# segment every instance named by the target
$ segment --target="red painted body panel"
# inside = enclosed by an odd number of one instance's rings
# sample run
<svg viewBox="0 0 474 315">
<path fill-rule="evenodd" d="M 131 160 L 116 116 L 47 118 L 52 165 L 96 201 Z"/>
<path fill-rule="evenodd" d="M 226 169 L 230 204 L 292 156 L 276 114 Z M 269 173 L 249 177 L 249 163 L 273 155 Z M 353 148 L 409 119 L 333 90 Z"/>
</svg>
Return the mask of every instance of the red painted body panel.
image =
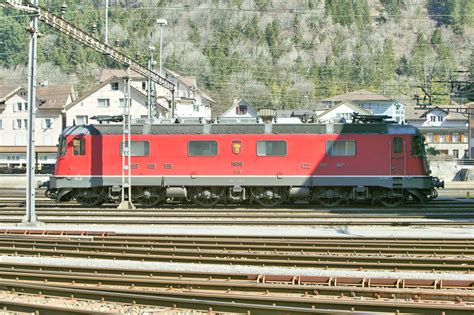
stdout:
<svg viewBox="0 0 474 315">
<path fill-rule="evenodd" d="M 308 176 L 312 175 L 331 176 L 343 175 L 354 176 L 381 176 L 404 175 L 409 176 L 426 175 L 421 157 L 411 155 L 411 135 L 375 134 L 235 134 L 220 134 L 198 135 L 183 134 L 157 135 L 132 135 L 132 140 L 145 140 L 150 142 L 150 155 L 142 157 L 132 157 L 133 175 L 218 175 L 222 176 L 239 175 L 274 176 L 278 174 L 286 176 Z M 87 135 L 79 137 L 85 138 L 85 156 L 74 156 L 72 152 L 72 139 L 80 136 L 67 136 L 68 148 L 66 155 L 57 159 L 56 176 L 79 175 L 99 176 L 121 175 L 121 157 L 119 153 L 122 135 Z M 287 157 L 259 157 L 256 153 L 256 140 L 287 140 Z M 187 155 L 188 140 L 214 140 L 218 142 L 218 155 L 211 157 L 191 157 Z M 327 140 L 353 140 L 357 142 L 355 156 L 345 157 L 332 157 L 326 155 L 326 144 Z M 398 160 L 398 174 L 393 173 L 391 144 L 394 137 L 402 137 L 404 141 L 403 160 Z M 232 150 L 232 143 L 235 139 L 241 141 L 240 154 L 235 154 Z M 150 168 L 150 164 L 154 164 L 155 168 Z"/>
</svg>

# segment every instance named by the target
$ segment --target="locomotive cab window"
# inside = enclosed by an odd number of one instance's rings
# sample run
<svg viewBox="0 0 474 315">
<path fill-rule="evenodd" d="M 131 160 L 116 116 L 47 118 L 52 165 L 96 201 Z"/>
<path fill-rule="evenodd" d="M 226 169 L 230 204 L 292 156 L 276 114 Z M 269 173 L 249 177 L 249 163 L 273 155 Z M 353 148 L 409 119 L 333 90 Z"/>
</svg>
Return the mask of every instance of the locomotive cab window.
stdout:
<svg viewBox="0 0 474 315">
<path fill-rule="evenodd" d="M 412 155 L 414 156 L 418 156 L 425 157 L 424 142 L 423 136 L 419 135 L 416 135 L 412 137 Z"/>
<path fill-rule="evenodd" d="M 286 156 L 287 154 L 287 145 L 286 141 L 257 141 L 257 156 Z"/>
<path fill-rule="evenodd" d="M 72 143 L 73 149 L 73 155 L 77 156 L 80 155 L 85 155 L 85 139 L 83 138 L 79 138 L 77 139 L 73 139 Z"/>
<path fill-rule="evenodd" d="M 218 151 L 217 141 L 189 141 L 188 144 L 188 156 L 216 156 Z"/>
<path fill-rule="evenodd" d="M 147 141 L 131 141 L 131 146 L 130 150 L 131 152 L 131 156 L 148 156 L 149 154 L 149 142 Z M 120 154 L 122 157 L 123 153 L 124 142 L 120 142 Z"/>
<path fill-rule="evenodd" d="M 394 137 L 392 141 L 392 149 L 394 154 L 398 154 L 403 153 L 403 139 L 400 137 Z"/>
<path fill-rule="evenodd" d="M 326 144 L 326 154 L 329 156 L 355 156 L 356 154 L 356 141 L 334 140 L 336 141 L 327 141 Z"/>
<path fill-rule="evenodd" d="M 65 137 L 60 137 L 59 141 L 58 154 L 59 157 L 65 156 L 67 151 L 67 141 Z"/>
</svg>

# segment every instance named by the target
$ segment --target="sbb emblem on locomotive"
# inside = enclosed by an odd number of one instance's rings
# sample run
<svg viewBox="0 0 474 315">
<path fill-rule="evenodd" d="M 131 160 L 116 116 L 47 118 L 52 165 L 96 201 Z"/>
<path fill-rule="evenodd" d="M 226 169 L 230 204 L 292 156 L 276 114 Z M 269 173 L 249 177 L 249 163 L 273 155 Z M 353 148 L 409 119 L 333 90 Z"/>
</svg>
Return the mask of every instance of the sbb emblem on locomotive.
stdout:
<svg viewBox="0 0 474 315">
<path fill-rule="evenodd" d="M 239 154 L 241 152 L 242 144 L 240 140 L 236 140 L 232 141 L 232 152 L 235 154 Z"/>
</svg>

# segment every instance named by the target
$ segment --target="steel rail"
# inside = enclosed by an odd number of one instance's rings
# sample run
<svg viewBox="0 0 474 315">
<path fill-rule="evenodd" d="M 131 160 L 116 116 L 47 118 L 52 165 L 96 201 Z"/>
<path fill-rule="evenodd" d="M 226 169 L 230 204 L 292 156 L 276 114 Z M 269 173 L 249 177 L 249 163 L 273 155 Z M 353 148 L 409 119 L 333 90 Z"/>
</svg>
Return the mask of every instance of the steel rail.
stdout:
<svg viewBox="0 0 474 315">
<path fill-rule="evenodd" d="M 457 303 L 421 303 L 414 301 L 374 299 L 342 298 L 323 298 L 319 296 L 310 296 L 290 297 L 273 295 L 237 294 L 231 292 L 222 294 L 209 292 L 196 292 L 192 290 L 184 291 L 166 291 L 158 293 L 154 292 L 147 294 L 143 292 L 138 292 L 133 288 L 124 289 L 110 288 L 105 291 L 97 287 L 79 287 L 74 285 L 32 284 L 25 284 L 12 281 L 0 280 L 0 286 L 7 290 L 21 290 L 25 292 L 36 292 L 40 291 L 44 294 L 79 297 L 90 299 L 99 298 L 109 301 L 121 302 L 125 301 L 148 305 L 165 304 L 177 306 L 181 308 L 195 308 L 199 307 L 213 310 L 228 311 L 256 311 L 260 314 L 268 313 L 277 314 L 284 312 L 294 314 L 317 313 L 322 311 L 330 313 L 335 311 L 367 311 L 372 312 L 376 311 L 407 312 L 416 311 L 425 314 L 438 314 L 443 311 L 452 314 L 468 314 L 474 310 L 474 305 L 465 302 Z"/>
<path fill-rule="evenodd" d="M 259 284 L 268 283 L 273 285 L 278 284 L 300 284 L 306 286 L 318 285 L 325 287 L 329 287 L 333 286 L 355 288 L 355 287 L 368 288 L 374 287 L 381 288 L 406 289 L 406 288 L 439 290 L 444 289 L 474 289 L 474 281 L 468 280 L 413 279 L 405 278 L 350 277 L 320 276 L 277 275 L 253 274 L 249 275 L 236 273 L 187 271 L 179 270 L 174 271 L 166 270 L 152 270 L 128 269 L 113 267 L 83 267 L 52 264 L 28 263 L 17 262 L 13 263 L 8 262 L 0 262 L 0 267 L 2 271 L 20 272 L 30 272 L 56 274 L 88 274 L 92 273 L 96 276 L 119 277 L 146 279 L 178 279 L 190 281 L 201 281 L 205 282 L 214 281 L 219 281 L 229 283 L 251 283 L 255 283 Z"/>
<path fill-rule="evenodd" d="M 420 301 L 436 300 L 458 302 L 474 302 L 474 281 L 448 281 L 444 284 L 447 288 L 443 289 L 437 288 L 443 284 L 436 280 L 397 279 L 397 283 L 404 283 L 391 287 L 395 281 L 389 282 L 385 279 L 361 279 L 347 278 L 333 279 L 323 284 L 316 281 L 327 281 L 326 279 L 315 277 L 276 276 L 247 276 L 247 279 L 230 280 L 217 278 L 211 273 L 208 278 L 197 279 L 193 277 L 152 275 L 140 276 L 123 274 L 97 273 L 98 271 L 78 272 L 41 271 L 28 269 L 16 270 L 0 268 L 0 278 L 6 280 L 15 280 L 16 282 L 29 283 L 33 281 L 51 284 L 73 284 L 77 285 L 101 287 L 102 290 L 106 290 L 110 287 L 133 287 L 135 291 L 142 290 L 146 293 L 160 292 L 164 290 L 178 290 L 211 291 L 225 293 L 234 292 L 262 294 L 281 294 L 299 296 L 322 296 L 370 298 L 415 300 Z M 364 282 L 372 283 L 370 287 L 361 286 Z"/>
<path fill-rule="evenodd" d="M 15 241 L 15 247 L 21 245 L 30 247 L 35 246 L 52 246 L 56 247 L 63 246 L 67 247 L 91 246 L 110 247 L 114 249 L 121 249 L 143 251 L 147 254 L 156 249 L 187 250 L 199 248 L 199 250 L 235 250 L 253 252 L 269 252 L 303 255 L 322 254 L 337 254 L 354 255 L 361 254 L 384 255 L 409 255 L 418 257 L 429 256 L 439 256 L 459 258 L 460 257 L 467 258 L 474 255 L 474 245 L 470 240 L 457 244 L 418 243 L 403 241 L 389 241 L 385 243 L 378 242 L 372 243 L 364 239 L 327 241 L 323 240 L 316 242 L 294 242 L 290 239 L 282 238 L 278 240 L 261 240 L 257 239 L 239 240 L 210 238 L 212 239 L 198 238 L 194 239 L 178 238 L 149 239 L 145 238 L 130 240 L 126 238 L 110 236 L 104 237 L 99 236 L 82 238 L 78 239 L 73 236 L 63 237 L 56 237 L 52 234 L 47 237 L 39 236 L 4 235 L 0 234 L 0 245 L 7 245 Z"/>
<path fill-rule="evenodd" d="M 96 314 L 116 314 L 112 312 L 84 310 L 73 308 L 63 307 L 43 304 L 25 303 L 20 302 L 16 301 L 6 300 L 0 300 L 0 308 L 2 308 L 1 314 L 9 314 L 4 312 L 10 312 L 15 315 L 28 314 L 28 315 L 35 314 L 65 315 L 64 314 L 76 315 L 89 314 L 89 315 Z"/>
<path fill-rule="evenodd" d="M 422 270 L 434 272 L 439 271 L 446 271 L 469 272 L 474 270 L 474 260 L 469 258 L 420 257 L 404 256 L 391 256 L 375 255 L 371 256 L 357 255 L 334 255 L 328 254 L 298 255 L 268 251 L 267 252 L 231 251 L 224 250 L 216 251 L 201 250 L 198 245 L 195 250 L 164 249 L 156 248 L 146 250 L 130 248 L 98 246 L 72 245 L 47 245 L 37 244 L 29 245 L 12 243 L 11 246 L 0 246 L 0 253 L 17 256 L 58 257 L 63 257 L 97 259 L 115 259 L 119 257 L 123 260 L 198 263 L 241 265 L 274 266 L 289 266 L 300 267 L 352 269 L 365 270 Z"/>
<path fill-rule="evenodd" d="M 474 247 L 471 239 L 447 238 L 378 237 L 328 236 L 286 236 L 282 237 L 255 235 L 246 235 L 242 236 L 236 235 L 177 235 L 145 234 L 135 233 L 131 234 L 123 233 L 118 233 L 111 231 L 89 230 L 20 229 L 14 228 L 12 229 L 0 229 L 0 239 L 11 239 L 36 241 L 57 240 L 79 241 L 83 238 L 87 241 L 104 242 L 102 243 L 115 242 L 124 243 L 132 245 L 138 243 L 142 245 L 186 243 L 198 244 L 231 245 L 235 244 L 242 245 L 279 245 L 291 248 L 302 246 L 309 246 L 313 247 L 335 245 L 337 248 L 350 245 L 359 245 L 365 248 L 378 247 L 391 248 L 395 246 L 407 246 L 414 250 L 419 248 L 432 249 L 457 248 L 461 250 L 468 250 Z"/>
</svg>

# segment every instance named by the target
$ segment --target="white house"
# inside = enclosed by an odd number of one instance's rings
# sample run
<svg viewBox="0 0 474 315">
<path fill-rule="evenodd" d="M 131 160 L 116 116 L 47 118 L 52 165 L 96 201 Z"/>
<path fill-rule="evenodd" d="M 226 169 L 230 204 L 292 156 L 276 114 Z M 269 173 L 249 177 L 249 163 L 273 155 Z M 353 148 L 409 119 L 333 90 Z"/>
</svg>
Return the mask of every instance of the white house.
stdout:
<svg viewBox="0 0 474 315">
<path fill-rule="evenodd" d="M 61 85 L 59 86 L 41 86 L 37 88 L 37 92 L 36 101 L 37 107 L 35 123 L 35 135 L 36 157 L 37 163 L 41 165 L 48 164 L 54 164 L 56 156 L 58 138 L 64 126 L 64 118 L 62 114 L 64 107 L 72 102 L 75 96 L 74 90 L 71 85 Z M 27 94 L 28 92 L 26 88 L 21 86 L 2 86 L 0 89 L 0 165 L 15 166 L 26 164 L 27 127 L 28 111 Z"/>
<path fill-rule="evenodd" d="M 372 115 L 384 115 L 392 117 L 393 120 L 401 124 L 405 122 L 405 106 L 396 100 L 365 90 L 359 90 L 325 99 L 319 102 L 326 107 L 333 107 L 341 103 L 349 101 L 354 104 L 366 110 L 371 112 Z"/>
<path fill-rule="evenodd" d="M 352 117 L 355 112 L 361 115 L 373 115 L 370 111 L 364 109 L 351 102 L 346 101 L 332 107 L 323 112 L 318 116 L 317 120 L 321 123 L 326 123 L 338 121 L 345 122 L 349 123 L 352 122 Z"/>
<path fill-rule="evenodd" d="M 66 126 L 99 123 L 90 117 L 100 115 L 119 115 L 123 114 L 125 103 L 125 96 L 124 92 L 123 79 L 113 76 L 96 86 L 91 90 L 65 107 Z M 132 119 L 141 118 L 146 118 L 148 115 L 148 110 L 146 104 L 146 95 L 142 90 L 137 89 L 134 84 L 131 88 L 131 100 L 130 113 Z"/>
<path fill-rule="evenodd" d="M 428 147 L 432 147 L 442 154 L 451 156 L 457 159 L 468 157 L 468 141 L 469 137 L 468 122 L 468 118 L 460 112 L 455 112 L 459 109 L 465 108 L 456 104 L 452 105 L 447 105 L 425 109 L 421 109 L 414 106 L 406 106 L 406 122 L 417 127 L 420 131 L 425 136 L 425 140 Z"/>
<path fill-rule="evenodd" d="M 232 106 L 223 113 L 219 118 L 221 120 L 230 122 L 235 123 L 239 123 L 249 119 L 255 119 L 259 116 L 258 111 L 254 108 L 246 101 L 242 99 L 234 99 Z"/>
<path fill-rule="evenodd" d="M 211 109 L 214 104 L 214 100 L 197 87 L 196 79 L 192 76 L 182 76 L 168 69 L 164 69 L 164 76 L 175 85 L 175 116 L 183 118 L 193 117 L 211 119 Z M 153 84 L 156 88 L 157 101 L 156 108 L 158 117 L 170 117 L 171 113 L 171 95 L 170 91 L 158 85 Z M 140 91 L 146 96 L 148 88 L 148 79 L 132 70 L 131 75 L 131 86 Z M 104 69 L 101 74 L 100 79 L 100 84 L 113 77 L 121 79 L 124 77 L 126 71 L 118 69 Z"/>
</svg>

